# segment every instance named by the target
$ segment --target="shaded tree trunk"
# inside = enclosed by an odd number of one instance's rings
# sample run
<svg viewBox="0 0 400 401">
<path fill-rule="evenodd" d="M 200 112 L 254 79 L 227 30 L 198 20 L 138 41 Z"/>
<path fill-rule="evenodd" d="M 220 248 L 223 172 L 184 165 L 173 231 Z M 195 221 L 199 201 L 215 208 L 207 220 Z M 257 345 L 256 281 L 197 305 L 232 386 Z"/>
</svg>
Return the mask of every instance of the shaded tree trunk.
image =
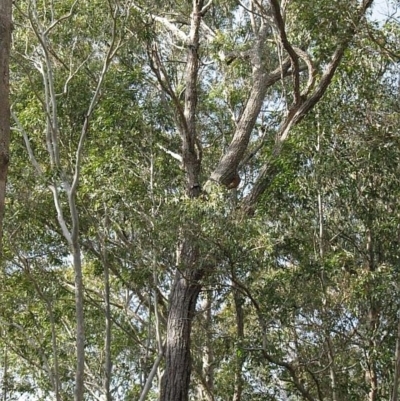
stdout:
<svg viewBox="0 0 400 401">
<path fill-rule="evenodd" d="M 233 401 L 242 401 L 243 383 L 242 371 L 243 365 L 245 360 L 243 351 L 244 331 L 244 317 L 243 304 L 244 300 L 235 284 L 234 287 L 234 299 L 236 314 L 236 322 L 237 338 L 238 348 L 236 358 L 235 375 L 234 390 Z"/>
<path fill-rule="evenodd" d="M 192 322 L 199 293 L 201 289 L 200 281 L 204 274 L 204 272 L 194 266 L 198 257 L 197 249 L 190 246 L 190 239 L 187 239 L 183 245 L 181 253 L 182 257 L 182 263 L 186 268 L 185 273 L 177 272 L 173 288 L 170 299 L 170 304 L 167 327 L 167 336 L 166 351 L 165 355 L 166 361 L 165 371 L 162 382 L 160 399 L 164 401 L 187 401 L 189 390 L 191 370 L 191 362 L 192 364 L 190 349 Z M 194 269 L 189 269 L 191 265 Z"/>
<path fill-rule="evenodd" d="M 7 174 L 9 159 L 10 125 L 9 81 L 9 62 L 11 42 L 12 16 L 12 0 L 1 0 L 0 5 L 0 255 L 2 247 L 3 220 L 5 205 L 5 195 Z"/>
<path fill-rule="evenodd" d="M 368 396 L 368 401 L 376 401 L 378 398 L 378 388 L 379 384 L 378 382 L 377 361 L 376 357 L 378 344 L 376 336 L 380 318 L 380 309 L 377 302 L 372 295 L 369 295 L 369 310 L 367 315 L 367 319 L 369 328 L 368 338 L 367 342 L 368 346 L 366 379 L 370 389 Z M 376 257 L 374 249 L 375 241 L 371 228 L 367 228 L 367 242 L 366 246 L 367 260 L 367 264 L 366 269 L 371 273 L 375 273 L 377 262 L 380 262 Z M 373 291 L 372 286 L 374 284 L 367 283 L 366 289 L 366 293 L 369 294 Z M 368 225 L 372 225 L 371 221 Z"/>
<path fill-rule="evenodd" d="M 204 380 L 205 393 L 203 396 L 204 399 L 208 401 L 214 401 L 214 353 L 212 341 L 213 337 L 212 328 L 212 303 L 213 297 L 212 292 L 208 289 L 206 296 L 206 301 L 204 305 L 205 313 L 205 320 L 203 324 L 204 329 L 206 332 L 206 338 L 205 343 L 203 347 L 203 360 L 202 373 Z"/>
<path fill-rule="evenodd" d="M 393 388 L 391 397 L 391 401 L 398 401 L 399 384 L 400 368 L 400 320 L 399 311 L 398 313 L 398 328 L 396 341 L 395 356 L 395 368 L 393 382 Z"/>
<path fill-rule="evenodd" d="M 84 384 L 85 364 L 85 338 L 84 301 L 83 276 L 82 273 L 82 262 L 79 244 L 78 244 L 76 239 L 74 242 L 73 255 L 73 262 L 75 273 L 75 300 L 76 322 L 76 357 L 75 388 L 74 397 L 75 401 L 82 401 L 84 397 L 84 392 L 85 388 Z"/>
</svg>

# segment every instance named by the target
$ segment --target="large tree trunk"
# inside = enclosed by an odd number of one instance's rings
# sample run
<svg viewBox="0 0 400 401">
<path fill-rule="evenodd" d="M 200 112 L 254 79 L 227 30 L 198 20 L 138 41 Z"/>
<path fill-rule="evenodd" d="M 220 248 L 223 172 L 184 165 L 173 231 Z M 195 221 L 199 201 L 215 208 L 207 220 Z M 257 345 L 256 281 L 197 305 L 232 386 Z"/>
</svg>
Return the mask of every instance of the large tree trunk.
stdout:
<svg viewBox="0 0 400 401">
<path fill-rule="evenodd" d="M 235 130 L 232 141 L 212 173 L 207 185 L 212 182 L 217 182 L 231 189 L 238 176 L 238 170 L 247 150 L 250 139 L 268 88 L 288 74 L 294 76 L 293 98 L 296 99 L 289 112 L 282 122 L 277 134 L 277 143 L 272 152 L 272 160 L 262 168 L 253 188 L 243 201 L 242 207 L 250 214 L 261 196 L 277 174 L 277 170 L 273 163 L 279 157 L 283 143 L 288 137 L 291 127 L 299 123 L 304 117 L 320 100 L 328 87 L 346 49 L 355 33 L 355 28 L 350 29 L 345 40 L 339 43 L 319 82 L 315 82 L 315 73 L 306 53 L 299 49 L 295 51 L 288 41 L 278 0 L 272 2 L 274 13 L 281 40 L 290 57 L 282 62 L 275 71 L 267 72 L 263 56 L 266 37 L 268 30 L 264 25 L 259 28 L 250 57 L 253 71 L 251 80 L 253 86 Z M 200 265 L 200 256 L 199 248 L 191 233 L 200 230 L 198 221 L 194 221 L 190 231 L 182 230 L 182 244 L 176 277 L 170 296 L 165 359 L 165 372 L 161 384 L 160 401 L 188 401 L 191 366 L 190 341 L 192 321 L 201 284 L 206 272 Z M 182 31 L 179 36 L 180 40 L 184 39 L 187 49 L 184 108 L 171 86 L 156 49 L 153 53 L 152 68 L 161 86 L 175 103 L 177 124 L 182 140 L 182 160 L 187 179 L 187 194 L 189 198 L 197 198 L 201 192 L 200 174 L 202 158 L 202 149 L 196 130 L 196 108 L 198 100 L 197 88 L 198 84 L 200 32 L 201 21 L 212 2 L 205 4 L 205 0 L 193 0 L 190 29 L 187 37 Z M 308 67 L 309 81 L 305 92 L 300 93 L 299 82 L 300 67 L 298 61 L 299 57 L 304 59 Z M 359 21 L 361 19 L 373 0 L 364 0 L 360 10 Z M 235 398 L 240 399 L 241 389 L 239 384 Z M 175 28 L 174 33 L 180 29 Z"/>
<path fill-rule="evenodd" d="M 202 275 L 201 271 L 195 269 L 191 274 L 189 271 L 187 277 L 180 273 L 177 274 L 170 300 L 170 306 L 167 329 L 166 358 L 165 372 L 163 377 L 161 389 L 161 401 L 187 401 L 190 382 L 191 368 L 190 339 L 191 335 L 192 321 L 194 315 L 196 303 L 201 287 L 199 281 Z"/>
<path fill-rule="evenodd" d="M 199 293 L 201 289 L 201 280 L 204 275 L 204 271 L 199 265 L 199 247 L 190 231 L 182 229 L 182 243 L 179 253 L 178 267 L 169 302 L 169 312 L 167 326 L 167 338 L 165 354 L 165 372 L 162 380 L 160 400 L 165 401 L 188 401 L 191 370 L 191 353 L 190 344 L 192 321 Z M 186 72 L 185 80 L 186 84 L 184 108 L 179 124 L 182 138 L 182 158 L 187 180 L 187 195 L 191 198 L 196 198 L 201 194 L 200 183 L 201 150 L 198 143 L 196 128 L 196 108 L 198 99 L 197 84 L 199 65 L 199 32 L 203 11 L 203 0 L 193 0 L 193 11 L 191 15 L 191 24 L 188 41 Z M 193 228 L 199 222 L 193 221 Z"/>
<path fill-rule="evenodd" d="M 9 159 L 10 125 L 9 85 L 9 60 L 11 43 L 12 15 L 12 0 L 1 0 L 0 3 L 0 255 L 2 247 L 3 220 L 5 205 L 5 194 L 7 174 Z"/>
</svg>

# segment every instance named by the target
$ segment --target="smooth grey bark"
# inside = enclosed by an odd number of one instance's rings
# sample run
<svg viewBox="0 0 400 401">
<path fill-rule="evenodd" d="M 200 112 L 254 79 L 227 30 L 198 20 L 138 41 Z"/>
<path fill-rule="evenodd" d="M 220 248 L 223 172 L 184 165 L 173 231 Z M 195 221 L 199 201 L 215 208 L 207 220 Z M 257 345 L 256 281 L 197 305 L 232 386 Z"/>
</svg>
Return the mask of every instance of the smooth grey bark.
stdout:
<svg viewBox="0 0 400 401">
<path fill-rule="evenodd" d="M 75 401 L 82 401 L 84 394 L 84 383 L 85 361 L 85 337 L 84 314 L 84 291 L 83 282 L 82 265 L 80 247 L 77 238 L 73 246 L 73 262 L 75 273 L 75 302 L 76 324 L 76 356 L 75 389 L 75 393 L 74 395 Z"/>
<path fill-rule="evenodd" d="M 101 89 L 110 64 L 121 44 L 117 36 L 117 11 L 112 9 L 112 31 L 110 45 L 104 57 L 100 74 L 93 94 L 86 110 L 75 155 L 75 159 L 71 179 L 70 172 L 66 170 L 60 156 L 60 128 L 58 112 L 58 99 L 55 88 L 55 77 L 56 69 L 54 65 L 54 61 L 49 49 L 49 40 L 53 30 L 44 26 L 35 4 L 31 9 L 29 16 L 32 28 L 40 45 L 39 58 L 35 66 L 42 76 L 45 101 L 43 105 L 46 113 L 46 142 L 50 166 L 53 171 L 57 171 L 56 178 L 47 181 L 48 187 L 52 193 L 58 222 L 71 254 L 75 277 L 75 284 L 74 288 L 76 320 L 76 361 L 74 401 L 83 401 L 85 390 L 84 380 L 85 376 L 85 332 L 84 309 L 84 290 L 82 266 L 82 258 L 80 246 L 79 213 L 76 201 L 81 173 L 84 146 L 89 130 L 89 123 L 99 100 Z M 16 122 L 21 128 L 30 159 L 38 175 L 43 178 L 43 172 L 34 155 L 28 136 L 16 117 Z M 67 201 L 69 209 L 69 219 L 65 219 L 65 211 L 61 204 L 60 187 L 64 190 L 67 196 Z M 72 16 L 76 2 L 74 2 L 69 13 L 52 22 L 52 27 Z M 73 75 L 76 71 L 69 71 Z"/>
<path fill-rule="evenodd" d="M 5 196 L 7 176 L 9 161 L 10 127 L 10 112 L 9 89 L 9 65 L 11 42 L 12 18 L 12 0 L 1 0 L 0 3 L 0 256 L 2 253 L 3 221 L 5 209 Z"/>
<path fill-rule="evenodd" d="M 162 352 L 158 354 L 158 355 L 147 378 L 146 382 L 139 398 L 139 401 L 145 401 L 149 391 L 150 391 L 152 384 L 152 382 L 157 373 L 158 368 L 161 362 L 164 357 L 164 352 Z"/>
</svg>

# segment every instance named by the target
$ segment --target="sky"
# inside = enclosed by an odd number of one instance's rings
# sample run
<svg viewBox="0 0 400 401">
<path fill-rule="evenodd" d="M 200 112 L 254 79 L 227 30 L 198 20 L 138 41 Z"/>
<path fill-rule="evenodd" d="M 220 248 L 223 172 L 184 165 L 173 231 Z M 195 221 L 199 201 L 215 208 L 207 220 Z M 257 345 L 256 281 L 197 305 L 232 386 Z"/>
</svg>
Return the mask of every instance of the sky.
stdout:
<svg viewBox="0 0 400 401">
<path fill-rule="evenodd" d="M 398 23 L 400 20 L 400 2 L 397 0 L 398 6 L 395 5 L 396 1 L 394 0 L 375 0 L 372 8 L 372 12 L 371 19 L 379 21 L 386 21 L 390 15 L 393 18 L 397 19 Z"/>
</svg>

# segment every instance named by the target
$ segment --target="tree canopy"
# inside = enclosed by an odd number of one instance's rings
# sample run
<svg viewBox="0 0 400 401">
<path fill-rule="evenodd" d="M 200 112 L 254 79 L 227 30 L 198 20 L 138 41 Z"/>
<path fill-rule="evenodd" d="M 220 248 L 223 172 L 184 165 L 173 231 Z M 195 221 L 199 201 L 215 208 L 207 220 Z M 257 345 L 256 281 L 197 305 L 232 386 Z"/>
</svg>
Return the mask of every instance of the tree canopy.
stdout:
<svg viewBox="0 0 400 401">
<path fill-rule="evenodd" d="M 400 240 L 400 144 L 399 51 L 400 27 L 397 1 L 389 1 L 387 13 L 377 15 L 378 5 L 372 0 L 331 1 L 321 0 L 200 0 L 171 2 L 139 0 L 87 0 L 43 1 L 23 0 L 13 3 L 13 40 L 10 59 L 11 140 L 3 232 L 0 362 L 2 400 L 43 400 L 278 401 L 398 401 L 400 366 L 400 276 L 398 251 Z M 2 153 L 0 136 L 0 187 Z"/>
</svg>

